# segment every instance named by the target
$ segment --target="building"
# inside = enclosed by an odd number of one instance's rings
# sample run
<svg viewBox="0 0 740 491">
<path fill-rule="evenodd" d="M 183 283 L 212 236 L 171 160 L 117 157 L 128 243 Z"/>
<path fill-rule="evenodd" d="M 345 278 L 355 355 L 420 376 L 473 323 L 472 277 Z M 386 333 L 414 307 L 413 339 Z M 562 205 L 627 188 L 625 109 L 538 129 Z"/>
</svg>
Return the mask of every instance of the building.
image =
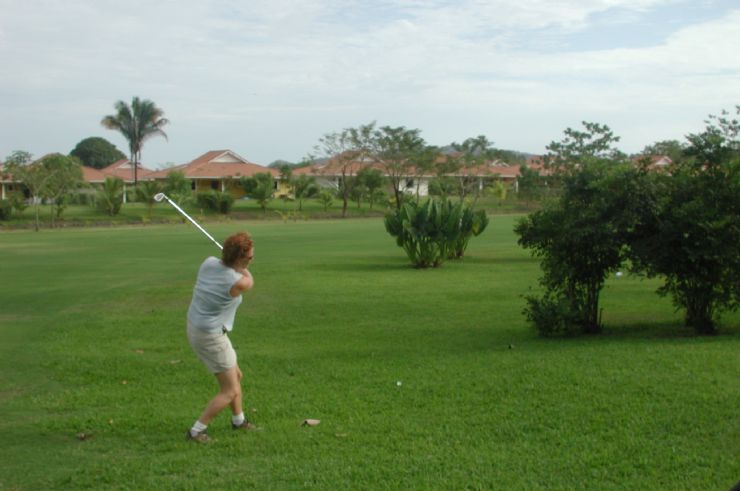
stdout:
<svg viewBox="0 0 740 491">
<path fill-rule="evenodd" d="M 354 176 L 361 170 L 368 167 L 379 170 L 389 182 L 387 192 L 394 194 L 393 186 L 397 183 L 400 191 L 427 197 L 429 193 L 429 186 L 432 181 L 440 176 L 436 170 L 417 172 L 412 166 L 400 174 L 392 175 L 388 168 L 377 162 L 367 157 L 356 160 L 335 158 L 321 160 L 313 165 L 293 170 L 293 175 L 305 175 L 314 176 L 319 187 L 337 190 L 339 188 L 343 173 L 347 176 Z M 461 167 L 454 171 L 443 173 L 444 177 L 454 178 L 465 182 L 468 187 L 477 187 L 481 189 L 497 180 L 501 180 L 515 186 L 520 173 L 518 165 L 511 165 L 499 160 L 495 160 L 472 167 Z M 447 155 L 443 155 L 437 160 L 436 164 L 442 164 L 451 157 Z"/>
<path fill-rule="evenodd" d="M 258 173 L 267 173 L 272 175 L 275 180 L 275 196 L 286 196 L 289 192 L 289 185 L 282 181 L 277 170 L 252 163 L 230 150 L 216 150 L 207 152 L 188 163 L 152 172 L 146 175 L 145 180 L 165 181 L 170 173 L 175 171 L 180 172 L 191 182 L 191 188 L 194 193 L 212 190 L 229 193 L 236 198 L 242 198 L 245 193 L 240 183 L 241 177 L 251 177 Z"/>
</svg>

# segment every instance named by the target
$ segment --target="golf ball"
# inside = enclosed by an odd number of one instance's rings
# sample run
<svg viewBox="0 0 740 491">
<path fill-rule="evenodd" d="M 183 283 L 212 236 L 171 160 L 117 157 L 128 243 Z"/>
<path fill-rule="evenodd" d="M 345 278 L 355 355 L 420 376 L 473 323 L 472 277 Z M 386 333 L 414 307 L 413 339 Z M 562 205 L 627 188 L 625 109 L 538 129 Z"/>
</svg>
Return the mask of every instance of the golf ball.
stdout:
<svg viewBox="0 0 740 491">
<path fill-rule="evenodd" d="M 622 276 L 622 272 L 620 271 L 618 272 L 616 272 L 616 277 L 620 277 Z"/>
<path fill-rule="evenodd" d="M 402 383 L 401 381 L 397 381 L 396 384 L 399 388 L 402 384 Z"/>
</svg>

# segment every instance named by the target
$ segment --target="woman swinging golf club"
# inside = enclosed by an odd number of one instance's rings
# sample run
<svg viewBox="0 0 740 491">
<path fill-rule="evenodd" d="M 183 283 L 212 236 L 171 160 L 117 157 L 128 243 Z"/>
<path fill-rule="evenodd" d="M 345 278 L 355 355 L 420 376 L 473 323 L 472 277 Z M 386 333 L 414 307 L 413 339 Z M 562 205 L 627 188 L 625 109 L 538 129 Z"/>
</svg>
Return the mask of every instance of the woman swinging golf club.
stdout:
<svg viewBox="0 0 740 491">
<path fill-rule="evenodd" d="M 199 442 L 209 442 L 209 437 L 206 430 L 208 423 L 228 405 L 232 411 L 232 429 L 253 430 L 257 428 L 245 419 L 242 408 L 241 371 L 237 363 L 237 357 L 228 336 L 233 326 L 236 311 L 242 300 L 242 293 L 251 289 L 255 283 L 247 267 L 253 259 L 254 248 L 251 237 L 247 233 L 241 232 L 227 238 L 223 245 L 221 259 L 209 257 L 201 264 L 193 291 L 192 299 L 188 312 L 187 333 L 190 344 L 197 355 L 209 371 L 215 375 L 220 387 L 218 394 L 210 401 L 187 434 L 187 439 Z"/>
</svg>

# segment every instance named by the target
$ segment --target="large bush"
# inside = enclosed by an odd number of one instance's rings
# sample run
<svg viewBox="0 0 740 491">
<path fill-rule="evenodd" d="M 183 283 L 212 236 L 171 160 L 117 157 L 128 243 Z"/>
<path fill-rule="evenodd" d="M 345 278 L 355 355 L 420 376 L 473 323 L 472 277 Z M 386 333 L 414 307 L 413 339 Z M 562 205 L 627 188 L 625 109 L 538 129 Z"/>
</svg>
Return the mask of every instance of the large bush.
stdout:
<svg viewBox="0 0 740 491">
<path fill-rule="evenodd" d="M 621 266 L 626 254 L 626 244 L 640 216 L 645 210 L 654 208 L 654 198 L 644 177 L 644 172 L 627 164 L 621 165 L 609 160 L 594 159 L 590 161 L 584 160 L 579 167 L 564 175 L 562 194 L 558 200 L 547 204 L 543 209 L 524 218 L 517 224 L 515 231 L 519 236 L 519 244 L 531 250 L 534 256 L 541 258 L 542 275 L 540 282 L 545 291 L 542 297 L 528 296 L 525 313 L 542 335 L 583 332 L 596 333 L 602 329 L 599 317 L 599 299 L 606 277 Z"/>
<path fill-rule="evenodd" d="M 196 202 L 198 207 L 211 211 L 223 214 L 228 214 L 233 206 L 234 200 L 230 193 L 211 190 L 209 191 L 199 192 L 196 196 Z"/>
<path fill-rule="evenodd" d="M 448 254 L 448 258 L 453 259 L 463 257 L 467 248 L 471 238 L 480 235 L 487 227 L 490 222 L 484 209 L 474 211 L 472 207 L 458 203 L 453 205 L 451 201 L 447 200 L 447 206 L 460 208 L 454 211 L 455 216 L 459 213 L 459 228 L 457 236 Z"/>
<path fill-rule="evenodd" d="M 675 305 L 685 311 L 685 323 L 701 334 L 714 334 L 721 311 L 732 311 L 740 308 L 740 123 L 724 111 L 721 116 L 711 116 L 704 133 L 688 135 L 689 144 L 685 151 L 687 158 L 672 168 L 670 175 L 656 175 L 657 207 L 645 209 L 642 218 L 631 239 L 630 257 L 636 269 L 652 276 L 663 277 L 664 283 L 657 293 L 664 295 L 670 295 Z M 740 116 L 740 105 L 736 110 Z"/>
<path fill-rule="evenodd" d="M 269 202 L 273 197 L 274 190 L 275 188 L 273 176 L 269 173 L 257 173 L 250 177 L 244 177 L 240 178 L 240 184 L 244 190 L 247 197 L 255 200 L 265 213 Z"/>
<path fill-rule="evenodd" d="M 10 200 L 2 199 L 0 202 L 0 220 L 10 220 L 13 208 Z"/>
<path fill-rule="evenodd" d="M 484 210 L 474 212 L 470 206 L 462 203 L 453 203 L 449 200 L 430 199 L 422 203 L 407 201 L 399 209 L 395 209 L 385 215 L 385 227 L 389 234 L 395 238 L 398 246 L 403 248 L 413 265 L 418 268 L 439 267 L 446 259 L 462 257 L 471 237 L 481 234 L 489 222 Z"/>
</svg>

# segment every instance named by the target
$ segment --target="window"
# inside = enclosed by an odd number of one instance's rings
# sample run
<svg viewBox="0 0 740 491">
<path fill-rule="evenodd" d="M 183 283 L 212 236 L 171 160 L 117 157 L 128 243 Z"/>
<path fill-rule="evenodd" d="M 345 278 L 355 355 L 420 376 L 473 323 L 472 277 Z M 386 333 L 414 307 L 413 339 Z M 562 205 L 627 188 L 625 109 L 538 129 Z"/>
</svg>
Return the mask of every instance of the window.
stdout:
<svg viewBox="0 0 740 491">
<path fill-rule="evenodd" d="M 214 190 L 218 191 L 219 189 L 219 181 L 217 180 L 211 180 L 210 182 L 210 186 L 212 190 Z"/>
</svg>

